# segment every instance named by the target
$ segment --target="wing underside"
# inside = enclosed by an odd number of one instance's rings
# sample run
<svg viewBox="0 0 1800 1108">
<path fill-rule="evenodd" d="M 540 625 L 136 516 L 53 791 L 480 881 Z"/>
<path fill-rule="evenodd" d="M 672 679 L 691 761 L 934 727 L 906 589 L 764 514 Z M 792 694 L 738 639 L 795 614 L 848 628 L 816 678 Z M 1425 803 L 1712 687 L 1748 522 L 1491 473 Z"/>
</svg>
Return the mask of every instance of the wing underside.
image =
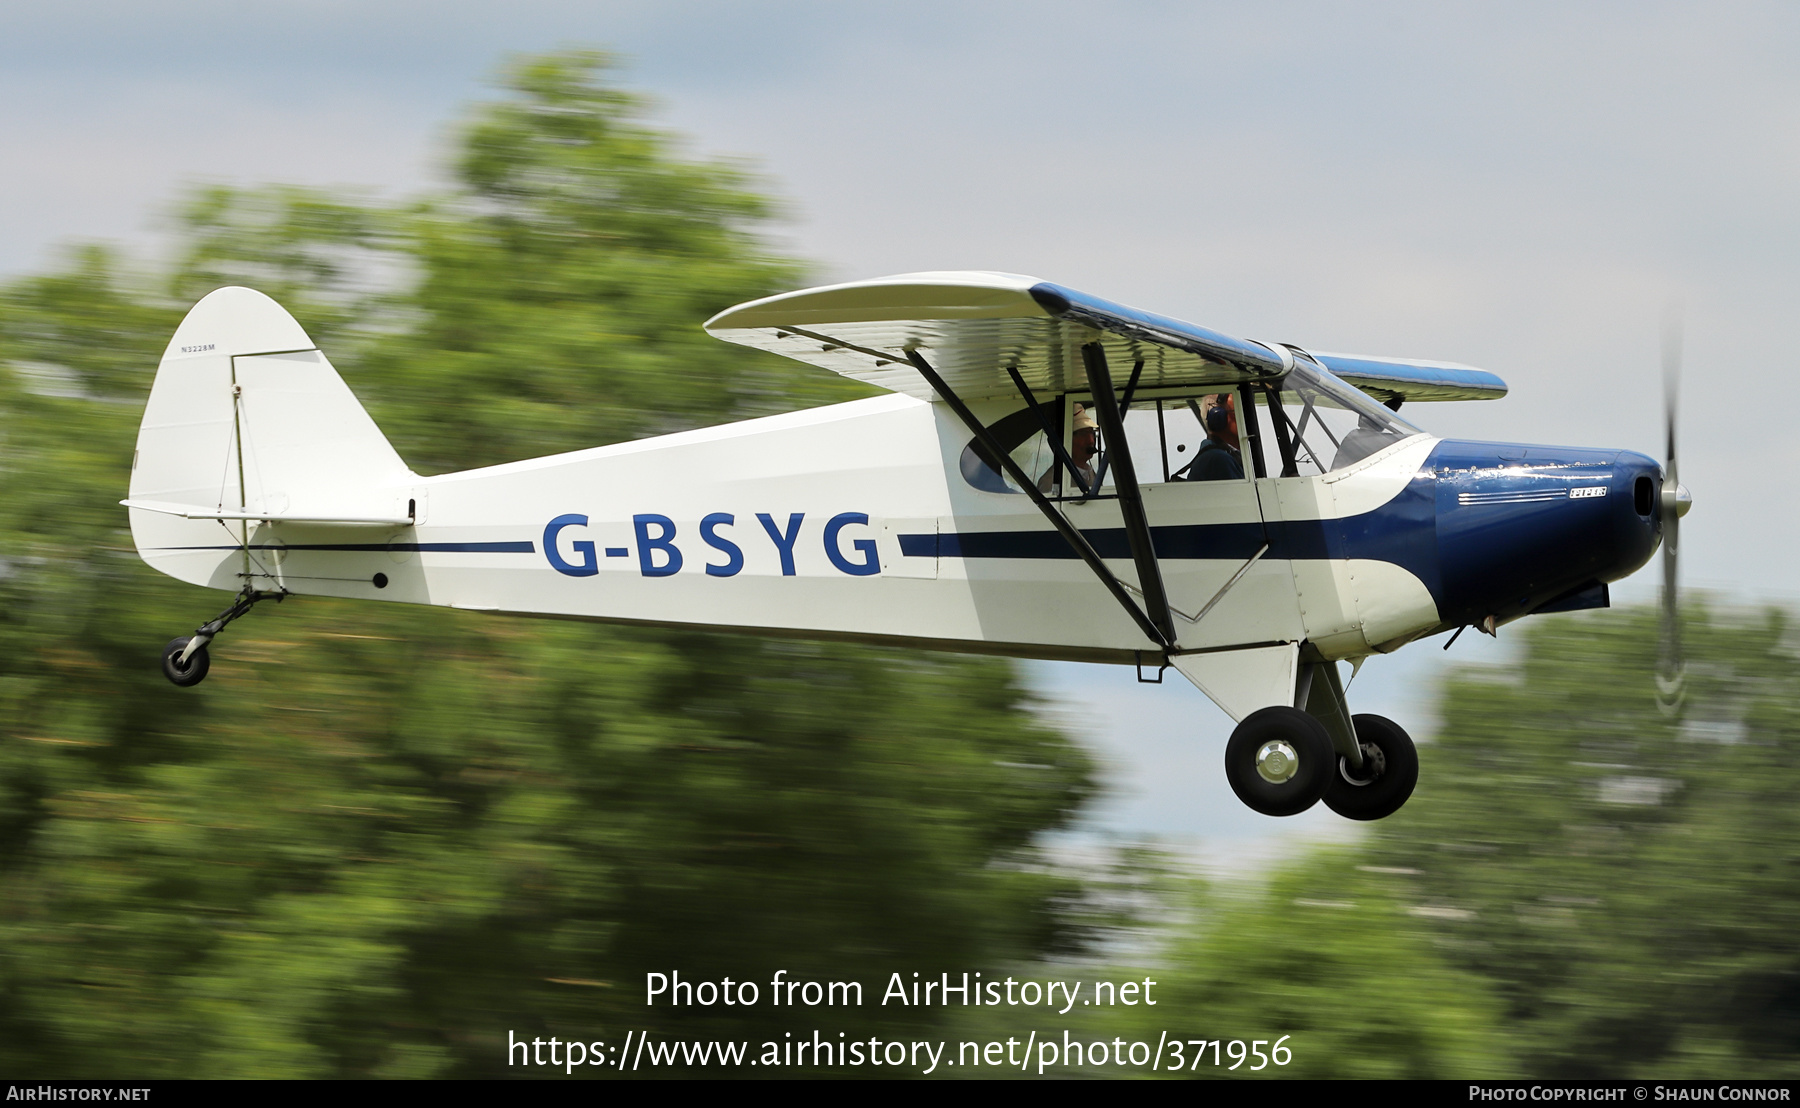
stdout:
<svg viewBox="0 0 1800 1108">
<path fill-rule="evenodd" d="M 1039 395 L 1090 391 L 1082 346 L 1099 343 L 1115 378 L 1148 396 L 1166 388 L 1231 387 L 1247 381 L 1280 379 L 1294 365 L 1293 347 L 1243 339 L 1104 300 L 1028 276 L 978 271 L 908 274 L 786 293 L 736 306 L 707 321 L 704 329 L 720 339 L 773 352 L 887 389 L 929 400 L 939 396 L 908 359 L 909 351 L 920 354 L 961 398 L 970 401 L 1021 396 L 1020 383 Z M 1488 399 L 1505 395 L 1506 385 L 1492 373 L 1459 364 L 1340 354 L 1314 354 L 1328 369 L 1376 398 L 1387 402 Z"/>
<path fill-rule="evenodd" d="M 1223 389 L 1248 380 L 1279 378 L 1293 364 L 1288 352 L 1111 303 L 1026 276 L 989 273 L 921 273 L 784 294 L 734 307 L 708 321 L 705 330 L 721 339 L 782 354 L 886 389 L 932 400 L 935 392 L 906 358 L 909 351 L 918 351 L 962 398 L 970 401 L 1019 395 L 1014 371 L 1035 393 L 1086 392 L 1088 384 L 1081 346 L 1100 342 L 1120 382 L 1135 372 L 1144 391 L 1169 386 L 1219 385 Z"/>
</svg>

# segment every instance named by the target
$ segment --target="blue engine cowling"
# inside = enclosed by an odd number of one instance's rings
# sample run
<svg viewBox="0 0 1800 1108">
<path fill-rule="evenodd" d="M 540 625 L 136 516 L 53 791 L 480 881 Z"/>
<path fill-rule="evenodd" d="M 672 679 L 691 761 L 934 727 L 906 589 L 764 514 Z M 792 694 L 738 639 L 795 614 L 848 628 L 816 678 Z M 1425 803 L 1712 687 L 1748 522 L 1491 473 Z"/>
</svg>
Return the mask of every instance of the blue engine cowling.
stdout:
<svg viewBox="0 0 1800 1108">
<path fill-rule="evenodd" d="M 1497 624 L 1534 612 L 1605 605 L 1605 584 L 1623 578 L 1648 562 L 1660 539 L 1661 468 L 1655 460 L 1635 452 L 1445 440 L 1437 445 L 1425 466 L 1434 474 L 1437 577 L 1432 589 L 1446 626 L 1479 624 L 1491 616 Z"/>
</svg>

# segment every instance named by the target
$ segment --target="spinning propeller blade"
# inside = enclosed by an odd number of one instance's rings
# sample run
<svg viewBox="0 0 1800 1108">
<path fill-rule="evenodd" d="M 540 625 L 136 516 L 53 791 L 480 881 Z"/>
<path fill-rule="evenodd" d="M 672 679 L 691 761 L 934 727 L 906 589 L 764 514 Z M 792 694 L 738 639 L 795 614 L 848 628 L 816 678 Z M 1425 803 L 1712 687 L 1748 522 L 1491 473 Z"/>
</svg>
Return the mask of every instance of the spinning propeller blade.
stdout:
<svg viewBox="0 0 1800 1108">
<path fill-rule="evenodd" d="M 1661 614 L 1656 675 L 1659 708 L 1671 715 L 1678 709 L 1685 694 L 1685 666 L 1681 648 L 1678 595 L 1678 559 L 1680 519 L 1689 506 L 1689 497 L 1677 478 L 1677 410 L 1682 353 L 1682 329 L 1679 315 L 1672 308 L 1665 317 L 1661 348 L 1664 390 L 1666 443 L 1664 479 L 1661 492 L 1662 564 Z"/>
</svg>

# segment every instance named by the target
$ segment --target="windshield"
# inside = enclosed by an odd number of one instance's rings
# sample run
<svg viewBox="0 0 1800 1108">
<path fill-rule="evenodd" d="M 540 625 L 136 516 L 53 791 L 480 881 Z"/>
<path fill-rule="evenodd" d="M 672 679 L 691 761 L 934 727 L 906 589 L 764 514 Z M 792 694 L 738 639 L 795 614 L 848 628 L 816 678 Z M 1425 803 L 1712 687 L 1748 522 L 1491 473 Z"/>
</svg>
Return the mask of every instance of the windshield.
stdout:
<svg viewBox="0 0 1800 1108">
<path fill-rule="evenodd" d="M 1303 356 L 1297 356 L 1294 368 L 1281 382 L 1270 417 L 1280 419 L 1292 446 L 1292 461 L 1281 469 L 1284 476 L 1309 475 L 1339 470 L 1421 431 L 1388 408 Z"/>
</svg>

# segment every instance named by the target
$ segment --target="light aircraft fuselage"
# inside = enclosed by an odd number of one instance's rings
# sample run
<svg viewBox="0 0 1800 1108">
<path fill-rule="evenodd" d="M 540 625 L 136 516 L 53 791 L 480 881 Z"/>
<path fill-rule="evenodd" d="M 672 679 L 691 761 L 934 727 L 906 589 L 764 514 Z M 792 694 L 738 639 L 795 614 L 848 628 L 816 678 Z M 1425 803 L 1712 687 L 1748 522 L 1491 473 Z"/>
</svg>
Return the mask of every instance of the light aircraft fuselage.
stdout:
<svg viewBox="0 0 1800 1108">
<path fill-rule="evenodd" d="M 1032 657 L 1134 663 L 1149 659 L 1148 643 L 1023 497 L 971 488 L 956 466 L 969 437 L 941 405 L 889 396 L 430 478 L 409 476 L 382 491 L 396 517 L 413 510 L 413 524 L 359 529 L 303 522 L 249 523 L 247 546 L 226 526 L 179 521 L 188 537 L 154 539 L 142 549 L 153 565 L 200 585 L 443 605 L 472 610 L 735 628 Z M 1267 540 L 1270 549 L 1201 622 L 1175 621 L 1183 651 L 1304 640 L 1332 659 L 1386 652 L 1423 635 L 1493 617 L 1504 623 L 1584 585 L 1612 582 L 1641 567 L 1655 549 L 1658 463 L 1634 452 L 1455 441 L 1418 434 L 1350 468 L 1323 476 L 1150 484 L 1144 494 L 1173 609 L 1194 615 Z M 1132 567 L 1116 500 L 1067 505 L 1072 520 L 1125 575 Z"/>
<path fill-rule="evenodd" d="M 314 595 L 441 605 L 473 611 L 699 627 L 1180 670 L 1252 733 L 1241 796 L 1261 810 L 1284 812 L 1298 793 L 1338 795 L 1292 769 L 1335 747 L 1350 787 L 1410 751 L 1350 720 L 1334 663 L 1389 652 L 1423 636 L 1473 625 L 1488 632 L 1525 614 L 1606 606 L 1608 584 L 1640 568 L 1656 548 L 1671 504 L 1658 463 L 1636 452 L 1439 440 L 1394 414 L 1404 398 L 1471 399 L 1504 394 L 1499 378 L 1469 368 L 1365 359 L 1241 341 L 1010 275 L 917 275 L 774 298 L 723 312 L 708 329 L 897 390 L 876 398 L 439 476 L 413 474 L 290 315 L 250 289 L 221 289 L 195 307 L 169 344 L 146 410 L 127 503 L 139 554 L 163 573 L 242 596 L 239 605 L 164 655 L 176 683 L 222 627 L 263 596 Z"/>
</svg>

